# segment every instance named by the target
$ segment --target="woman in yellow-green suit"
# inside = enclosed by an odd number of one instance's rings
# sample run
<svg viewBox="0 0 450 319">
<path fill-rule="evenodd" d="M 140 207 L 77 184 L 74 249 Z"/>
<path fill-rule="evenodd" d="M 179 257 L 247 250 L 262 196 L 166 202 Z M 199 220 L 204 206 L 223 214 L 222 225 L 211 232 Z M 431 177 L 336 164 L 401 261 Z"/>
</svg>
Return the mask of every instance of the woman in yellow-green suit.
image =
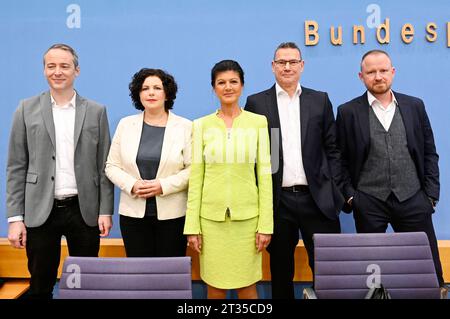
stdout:
<svg viewBox="0 0 450 319">
<path fill-rule="evenodd" d="M 200 254 L 200 276 L 208 286 L 208 298 L 225 298 L 228 289 L 237 289 L 239 298 L 257 298 L 256 284 L 262 277 L 262 258 L 261 251 L 269 244 L 273 230 L 272 189 L 269 140 L 266 117 L 245 111 L 239 107 L 239 100 L 244 84 L 244 73 L 237 61 L 225 60 L 216 64 L 211 71 L 211 83 L 220 103 L 220 108 L 214 113 L 194 121 L 191 172 L 189 180 L 188 202 L 184 232 L 188 237 L 189 245 Z"/>
</svg>

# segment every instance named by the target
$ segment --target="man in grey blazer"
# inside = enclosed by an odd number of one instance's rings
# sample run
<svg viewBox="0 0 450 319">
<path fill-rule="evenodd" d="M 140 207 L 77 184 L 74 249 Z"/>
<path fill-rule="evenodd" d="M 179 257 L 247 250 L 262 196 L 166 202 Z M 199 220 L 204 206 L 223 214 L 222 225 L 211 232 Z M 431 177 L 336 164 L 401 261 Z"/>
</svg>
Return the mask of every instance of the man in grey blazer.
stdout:
<svg viewBox="0 0 450 319">
<path fill-rule="evenodd" d="M 61 238 L 64 234 L 67 240 L 69 254 L 75 256 L 98 256 L 100 236 L 107 236 L 112 226 L 113 202 L 113 184 L 105 177 L 104 168 L 110 145 L 109 127 L 105 107 L 82 97 L 74 90 L 74 81 L 80 71 L 77 54 L 70 46 L 63 44 L 55 44 L 48 49 L 44 56 L 44 72 L 51 90 L 21 101 L 15 113 L 10 136 L 7 169 L 7 213 L 9 226 L 8 239 L 14 248 L 26 248 L 31 279 L 29 297 L 36 298 L 51 298 L 60 260 Z"/>
</svg>

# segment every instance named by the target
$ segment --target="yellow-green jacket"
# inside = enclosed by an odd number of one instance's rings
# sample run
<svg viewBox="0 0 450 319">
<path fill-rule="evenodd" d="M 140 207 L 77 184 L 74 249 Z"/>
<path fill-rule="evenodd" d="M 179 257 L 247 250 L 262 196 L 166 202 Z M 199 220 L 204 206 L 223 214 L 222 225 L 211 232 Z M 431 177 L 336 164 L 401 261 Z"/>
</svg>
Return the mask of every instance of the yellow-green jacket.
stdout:
<svg viewBox="0 0 450 319">
<path fill-rule="evenodd" d="M 231 130 L 227 129 L 223 120 L 217 116 L 217 112 L 194 121 L 193 126 L 192 159 L 189 183 L 187 211 L 184 234 L 201 234 L 200 217 L 215 221 L 224 221 L 228 208 L 231 220 L 244 220 L 259 216 L 257 232 L 270 235 L 273 231 L 272 178 L 271 180 L 270 147 L 266 117 L 242 110 L 241 114 L 235 118 Z"/>
</svg>

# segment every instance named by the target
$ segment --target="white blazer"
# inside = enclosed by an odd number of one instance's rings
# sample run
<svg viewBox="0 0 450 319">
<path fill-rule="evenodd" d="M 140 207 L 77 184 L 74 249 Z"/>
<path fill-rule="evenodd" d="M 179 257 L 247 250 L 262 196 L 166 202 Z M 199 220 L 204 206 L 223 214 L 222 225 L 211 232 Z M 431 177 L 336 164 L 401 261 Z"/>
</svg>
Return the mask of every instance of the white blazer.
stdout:
<svg viewBox="0 0 450 319">
<path fill-rule="evenodd" d="M 164 135 L 160 161 L 156 177 L 160 182 L 163 193 L 156 197 L 157 216 L 160 221 L 184 216 L 186 211 L 187 195 L 187 189 L 190 171 L 191 157 L 191 144 L 192 122 L 169 111 L 168 119 Z M 131 217 L 143 218 L 145 214 L 146 200 L 130 193 L 137 180 L 142 180 L 136 161 L 143 125 L 143 111 L 141 114 L 129 116 L 120 120 L 115 133 L 107 159 L 105 171 L 108 178 L 121 189 L 119 208 L 119 214 Z"/>
</svg>

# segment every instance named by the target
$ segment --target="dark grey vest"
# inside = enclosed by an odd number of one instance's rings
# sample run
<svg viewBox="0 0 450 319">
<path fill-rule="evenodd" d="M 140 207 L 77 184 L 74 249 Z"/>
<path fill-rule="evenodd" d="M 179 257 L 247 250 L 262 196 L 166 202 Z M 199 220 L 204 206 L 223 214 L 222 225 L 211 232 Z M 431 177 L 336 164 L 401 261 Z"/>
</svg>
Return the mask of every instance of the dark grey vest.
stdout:
<svg viewBox="0 0 450 319">
<path fill-rule="evenodd" d="M 383 201 L 387 199 L 392 191 L 397 198 L 401 202 L 412 196 L 421 188 L 415 165 L 408 150 L 406 133 L 403 121 L 397 105 L 393 119 L 388 131 L 386 131 L 376 116 L 372 108 L 369 108 L 370 136 L 370 149 L 368 157 L 363 166 L 358 184 L 358 189 Z"/>
</svg>

